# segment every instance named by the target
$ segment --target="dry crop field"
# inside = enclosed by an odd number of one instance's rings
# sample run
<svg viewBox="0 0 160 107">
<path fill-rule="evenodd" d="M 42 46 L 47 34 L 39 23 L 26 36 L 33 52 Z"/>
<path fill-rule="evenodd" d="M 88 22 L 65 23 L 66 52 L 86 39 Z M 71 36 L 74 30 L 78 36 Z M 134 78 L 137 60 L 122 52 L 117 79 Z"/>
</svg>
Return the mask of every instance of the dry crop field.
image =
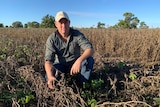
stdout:
<svg viewBox="0 0 160 107">
<path fill-rule="evenodd" d="M 83 32 L 92 43 L 95 50 L 94 57 L 95 60 L 94 69 L 90 79 L 91 79 L 89 83 L 84 83 L 82 87 L 78 87 L 75 82 L 76 76 L 66 78 L 66 76 L 62 75 L 63 78 L 59 81 L 56 82 L 56 86 L 54 90 L 48 89 L 44 78 L 45 74 L 44 67 L 44 58 L 45 44 L 47 37 L 56 29 L 27 29 L 1 28 L 0 31 L 0 107 L 96 107 L 156 107 L 160 106 L 160 29 L 133 29 L 129 30 L 111 29 L 78 29 Z"/>
</svg>

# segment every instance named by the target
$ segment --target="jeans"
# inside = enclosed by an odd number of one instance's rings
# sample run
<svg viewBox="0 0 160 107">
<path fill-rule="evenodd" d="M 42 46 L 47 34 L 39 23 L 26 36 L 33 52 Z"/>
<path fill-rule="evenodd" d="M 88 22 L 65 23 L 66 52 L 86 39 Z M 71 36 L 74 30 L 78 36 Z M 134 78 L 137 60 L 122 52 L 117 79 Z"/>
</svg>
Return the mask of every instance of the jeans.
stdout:
<svg viewBox="0 0 160 107">
<path fill-rule="evenodd" d="M 85 70 L 87 71 L 83 71 L 83 72 L 82 74 L 82 69 L 81 69 L 81 73 L 79 73 L 78 80 L 78 81 L 80 84 L 84 82 L 86 82 L 90 79 L 89 78 L 85 78 L 85 73 L 85 72 L 89 72 L 87 73 L 86 74 L 89 75 L 90 78 L 90 74 L 91 74 L 93 69 L 94 61 L 93 57 L 88 57 L 86 60 L 87 63 L 82 65 L 81 68 L 84 67 L 85 65 Z M 70 73 L 70 70 L 74 62 L 69 65 L 65 65 L 58 63 L 57 63 L 53 65 L 55 69 L 59 70 L 60 71 L 62 72 L 60 73 Z M 52 73 L 56 78 L 57 79 L 59 80 L 60 78 L 60 74 L 56 75 L 56 71 L 54 71 L 56 70 L 52 71 Z"/>
</svg>

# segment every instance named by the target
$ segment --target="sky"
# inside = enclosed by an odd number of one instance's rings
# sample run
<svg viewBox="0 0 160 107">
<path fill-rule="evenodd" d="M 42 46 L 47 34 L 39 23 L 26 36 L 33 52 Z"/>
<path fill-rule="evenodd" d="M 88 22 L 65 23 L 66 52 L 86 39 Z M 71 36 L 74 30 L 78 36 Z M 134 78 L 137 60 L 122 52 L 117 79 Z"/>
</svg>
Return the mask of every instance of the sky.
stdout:
<svg viewBox="0 0 160 107">
<path fill-rule="evenodd" d="M 8 26 L 12 25 L 13 22 L 18 21 L 22 22 L 22 24 L 25 24 L 29 22 L 36 21 L 40 23 L 41 23 L 43 17 L 47 15 L 48 14 L 53 16 L 54 18 L 58 11 L 65 11 L 69 16 L 71 22 L 71 26 L 76 27 L 96 27 L 98 23 L 99 22 L 103 23 L 107 26 L 105 27 L 116 25 L 119 21 L 120 20 L 124 20 L 124 18 L 123 14 L 127 12 L 131 13 L 141 21 L 143 21 L 151 28 L 155 28 L 160 27 L 160 8 L 159 3 L 160 5 L 160 0 L 1 0 L 0 3 L 0 23 L 3 23 L 4 26 Z"/>
</svg>

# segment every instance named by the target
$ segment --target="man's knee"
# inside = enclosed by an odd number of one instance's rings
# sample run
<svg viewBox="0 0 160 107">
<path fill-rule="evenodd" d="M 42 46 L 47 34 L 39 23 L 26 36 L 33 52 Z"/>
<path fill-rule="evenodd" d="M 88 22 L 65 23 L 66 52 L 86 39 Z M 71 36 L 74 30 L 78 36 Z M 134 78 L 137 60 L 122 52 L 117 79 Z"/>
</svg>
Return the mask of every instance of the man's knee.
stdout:
<svg viewBox="0 0 160 107">
<path fill-rule="evenodd" d="M 91 72 L 92 73 L 94 61 L 93 57 L 90 57 L 88 58 L 82 62 L 81 70 L 81 74 L 80 78 L 81 82 L 85 82 L 85 81 L 89 80 L 90 76 Z"/>
<path fill-rule="evenodd" d="M 94 61 L 93 57 L 88 57 L 87 60 L 88 65 L 87 63 L 87 69 L 91 69 L 92 70 L 93 69 Z"/>
</svg>

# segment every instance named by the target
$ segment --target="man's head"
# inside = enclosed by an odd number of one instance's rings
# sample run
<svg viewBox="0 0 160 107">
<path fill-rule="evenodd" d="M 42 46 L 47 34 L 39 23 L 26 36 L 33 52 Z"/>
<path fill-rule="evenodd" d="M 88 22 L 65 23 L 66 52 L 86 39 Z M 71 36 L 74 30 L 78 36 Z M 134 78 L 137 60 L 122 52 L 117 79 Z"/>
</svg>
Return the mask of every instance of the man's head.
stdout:
<svg viewBox="0 0 160 107">
<path fill-rule="evenodd" d="M 70 24 L 70 20 L 66 12 L 60 11 L 59 13 L 58 11 L 55 17 L 55 26 L 56 26 L 58 31 L 61 35 L 62 36 L 68 36 L 69 32 Z"/>
</svg>

